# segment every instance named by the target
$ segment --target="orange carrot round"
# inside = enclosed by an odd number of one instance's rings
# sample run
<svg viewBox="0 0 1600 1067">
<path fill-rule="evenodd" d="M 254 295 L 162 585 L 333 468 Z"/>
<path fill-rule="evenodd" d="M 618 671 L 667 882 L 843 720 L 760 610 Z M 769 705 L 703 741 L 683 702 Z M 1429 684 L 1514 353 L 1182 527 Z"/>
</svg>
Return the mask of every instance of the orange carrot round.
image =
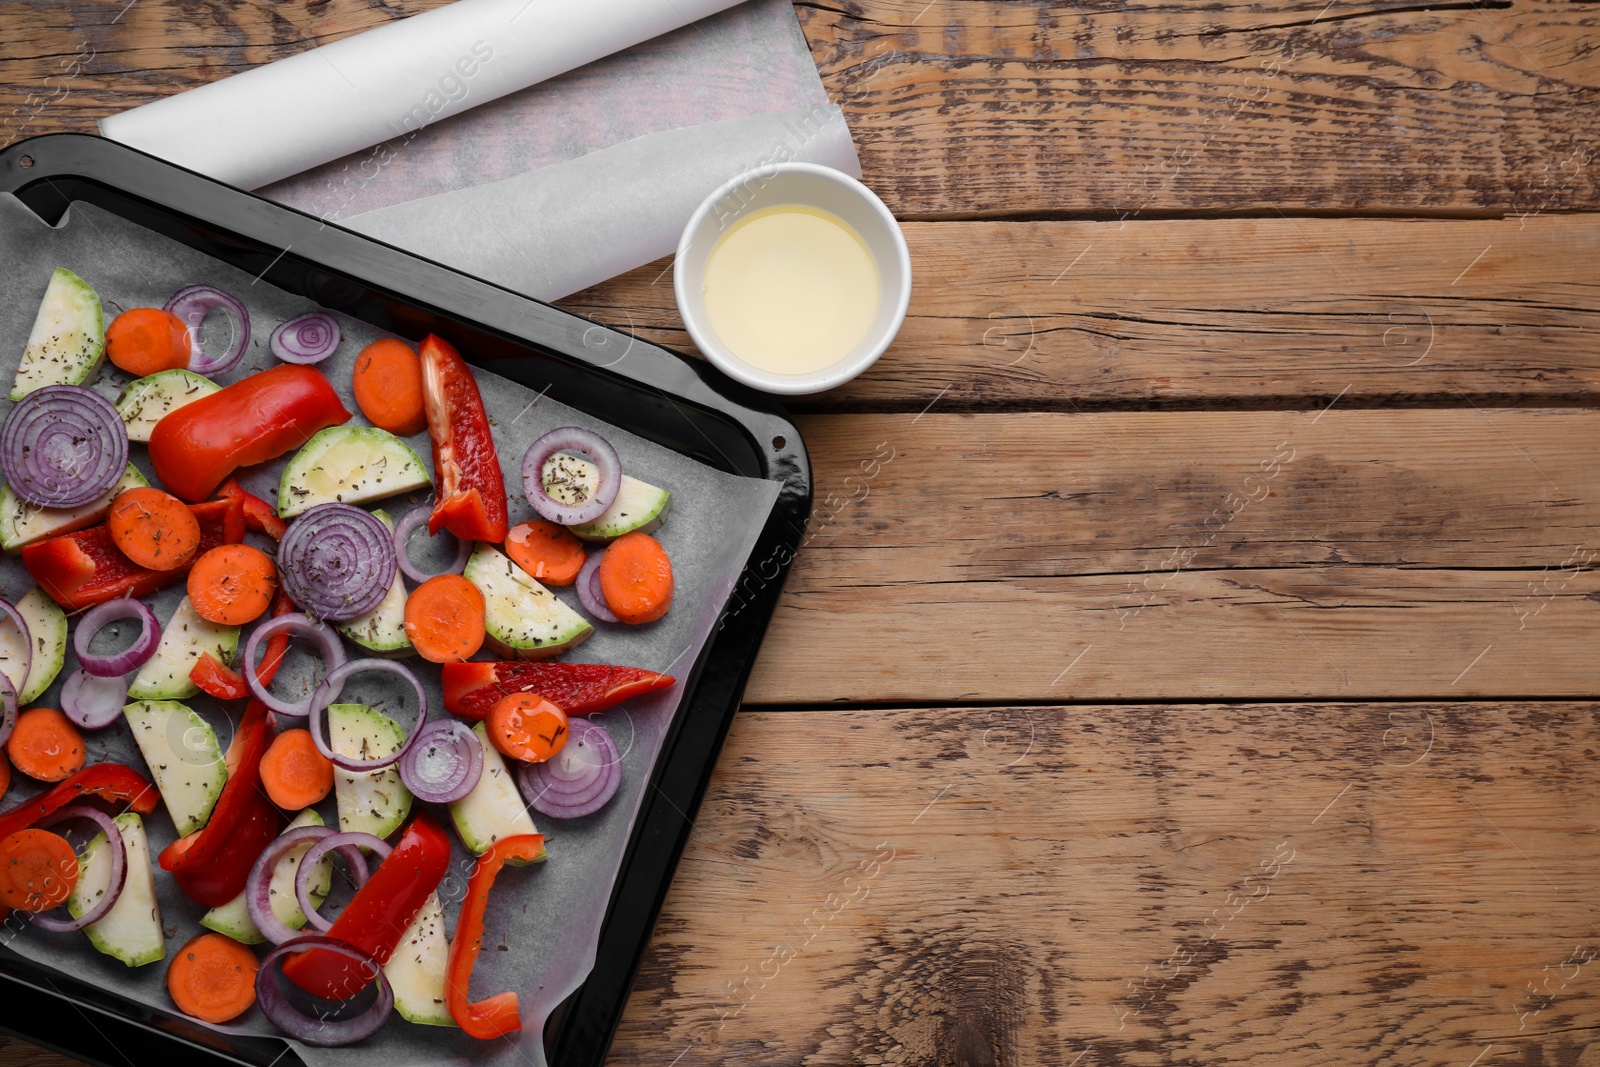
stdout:
<svg viewBox="0 0 1600 1067">
<path fill-rule="evenodd" d="M 190 561 L 198 549 L 201 534 L 198 521 L 189 507 L 177 498 L 159 489 L 148 487 L 136 487 L 123 491 L 113 501 L 108 517 L 108 528 L 113 543 L 131 561 L 150 570 L 165 571 L 179 568 Z"/>
<path fill-rule="evenodd" d="M 255 985 L 259 962 L 249 948 L 221 934 L 208 932 L 194 938 L 175 954 L 167 972 L 167 986 L 175 1005 L 186 1014 L 209 1023 L 222 1023 L 243 1015 L 256 1001 Z"/>
<path fill-rule="evenodd" d="M 520 524 L 511 530 L 505 542 L 506 552 L 523 570 L 546 585 L 562 586 L 572 584 L 576 579 L 587 557 L 583 542 L 564 527 L 547 521 L 536 520 Z"/>
<path fill-rule="evenodd" d="M 379 339 L 366 346 L 357 357 L 352 378 L 354 397 L 364 416 L 376 426 L 402 437 L 417 434 L 426 428 L 421 362 L 416 352 L 409 345 L 394 339 Z"/>
<path fill-rule="evenodd" d="M 674 590 L 674 580 L 670 560 L 659 542 L 647 534 L 636 531 L 625 534 L 611 543 L 605 551 L 598 569 L 600 586 L 607 606 L 622 622 L 637 624 L 651 622 L 664 616 L 670 608 Z"/>
<path fill-rule="evenodd" d="M 459 575 L 447 574 L 428 579 L 411 592 L 404 608 L 404 631 L 419 655 L 433 663 L 463 662 L 481 648 L 486 634 L 484 597 L 475 585 Z"/>
<path fill-rule="evenodd" d="M 509 757 L 531 763 L 544 762 L 562 750 L 569 736 L 568 716 L 562 709 L 535 693 L 514 693 L 503 698 L 495 704 L 485 722 L 490 742 L 501 752 Z"/>
<path fill-rule="evenodd" d="M 133 308 L 118 315 L 106 330 L 105 349 L 107 356 L 115 366 L 131 374 L 142 377 L 166 370 L 187 368 L 191 357 L 191 344 L 189 332 L 183 321 L 173 314 L 157 308 Z"/>
<path fill-rule="evenodd" d="M 206 620 L 222 625 L 243 625 L 257 619 L 267 611 L 278 588 L 277 572 L 272 559 L 258 549 L 243 544 L 217 546 L 200 557 L 188 574 L 187 592 L 195 612 Z"/>
<path fill-rule="evenodd" d="M 290 729 L 279 733 L 260 760 L 261 778 L 269 799 L 279 807 L 289 811 L 298 811 L 317 803 L 327 796 L 334 784 L 333 763 L 319 751 L 309 731 L 305 729 Z"/>
<path fill-rule="evenodd" d="M 5 745 L 11 761 L 19 771 L 38 781 L 60 782 L 83 768 L 85 761 L 85 750 L 81 735 L 75 725 L 60 711 L 45 707 L 35 707 L 22 712 L 18 717 L 12 735 Z"/>
<path fill-rule="evenodd" d="M 11 783 L 11 764 L 8 758 L 0 753 L 0 797 L 3 797 L 8 790 Z"/>
<path fill-rule="evenodd" d="M 41 829 L 29 828 L 14 833 L 0 841 L 0 903 L 19 911 L 47 911 L 64 904 L 79 878 L 79 865 L 75 851 L 63 836 Z"/>
</svg>

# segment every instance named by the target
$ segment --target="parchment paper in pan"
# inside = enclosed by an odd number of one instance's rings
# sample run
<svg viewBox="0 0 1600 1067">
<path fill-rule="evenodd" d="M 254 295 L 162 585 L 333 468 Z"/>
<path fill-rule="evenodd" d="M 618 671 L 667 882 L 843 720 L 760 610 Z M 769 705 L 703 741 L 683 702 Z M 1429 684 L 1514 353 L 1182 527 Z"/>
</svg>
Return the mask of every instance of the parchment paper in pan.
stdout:
<svg viewBox="0 0 1600 1067">
<path fill-rule="evenodd" d="M 454 1029 L 410 1025 L 396 1015 L 374 1039 L 347 1049 L 296 1048 L 311 1066 L 402 1067 L 426 1064 L 542 1065 L 542 1020 L 587 974 L 611 884 L 663 736 L 681 697 L 681 685 L 628 703 L 601 718 L 623 752 L 623 784 L 614 801 L 589 818 L 563 822 L 534 818 L 549 840 L 549 862 L 503 873 L 491 898 L 485 943 L 474 980 L 475 996 L 517 989 L 525 1026 L 520 1041 L 476 1042 Z M 673 490 L 672 510 L 657 536 L 672 556 L 677 586 L 673 609 L 662 621 L 644 628 L 597 626 L 597 634 L 566 658 L 572 661 L 625 663 L 684 676 L 708 637 L 776 497 L 775 483 L 724 474 L 487 372 L 477 371 L 502 462 L 514 465 L 508 480 L 513 523 L 531 517 L 514 473 L 528 444 L 554 426 L 574 424 L 600 431 L 615 445 L 629 474 Z M 59 228 L 49 228 L 10 195 L 0 195 L 0 379 L 9 383 L 52 268 L 71 268 L 98 289 L 110 318 L 117 306 L 159 306 L 182 284 L 208 281 L 242 297 L 252 316 L 252 345 L 230 381 L 274 364 L 265 341 L 275 323 L 313 309 L 312 303 L 92 206 L 77 202 Z M 132 969 L 94 950 L 82 935 L 5 930 L 10 950 L 147 1005 L 172 1010 L 164 985 L 166 961 Z M 169 957 L 198 932 L 201 909 L 179 894 L 170 876 L 156 872 Z M 355 353 L 382 332 L 341 314 L 344 339 L 337 354 L 321 366 L 355 413 L 348 386 Z M 112 759 L 145 768 L 128 730 L 122 722 L 86 736 L 90 761 Z M 455 840 L 452 873 L 441 890 L 452 931 L 472 858 Z M 204 696 L 185 701 L 215 727 L 225 747 L 238 712 Z M 0 560 L 0 595 L 15 601 L 34 584 L 15 559 Z M 253 491 L 274 500 L 283 460 L 248 470 L 241 480 Z M 432 717 L 443 716 L 437 670 L 412 657 L 406 661 L 425 683 Z M 172 820 L 160 809 L 145 819 L 154 851 L 174 838 Z M 148 599 L 165 621 L 181 597 L 181 583 Z M 107 364 L 94 387 L 113 397 L 127 377 Z M 231 1032 L 276 1033 L 254 1009 Z M 69 649 L 66 669 L 38 703 L 58 707 L 60 683 L 77 665 Z M 17 776 L 4 807 L 43 790 Z M 397 517 L 414 504 L 402 496 L 382 505 Z M 409 441 L 431 465 L 426 433 Z M 150 474 L 145 447 L 133 445 L 134 462 Z M 337 819 L 332 796 L 319 807 L 330 825 Z M 577 609 L 569 588 L 557 593 Z"/>
</svg>

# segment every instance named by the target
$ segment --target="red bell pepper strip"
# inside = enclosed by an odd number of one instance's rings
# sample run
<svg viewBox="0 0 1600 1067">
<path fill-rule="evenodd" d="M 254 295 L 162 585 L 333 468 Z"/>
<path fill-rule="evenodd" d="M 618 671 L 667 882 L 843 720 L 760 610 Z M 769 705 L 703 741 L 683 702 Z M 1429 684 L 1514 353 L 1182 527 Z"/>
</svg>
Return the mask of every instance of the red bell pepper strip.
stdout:
<svg viewBox="0 0 1600 1067">
<path fill-rule="evenodd" d="M 508 836 L 497 841 L 479 857 L 469 879 L 467 892 L 450 947 L 446 980 L 447 1007 L 456 1023 L 471 1037 L 487 1040 L 518 1032 L 521 1028 L 518 994 L 513 991 L 503 992 L 476 1002 L 468 1002 L 470 979 L 482 946 L 485 916 L 489 892 L 502 867 L 507 863 L 542 861 L 547 855 L 542 834 Z"/>
<path fill-rule="evenodd" d="M 430 534 L 444 528 L 463 541 L 503 542 L 508 532 L 508 506 L 503 476 L 481 395 L 471 371 L 453 345 L 431 334 L 420 344 L 419 353 L 423 369 L 425 412 L 432 443 L 438 498 L 429 520 Z"/>
<path fill-rule="evenodd" d="M 627 699 L 673 685 L 674 677 L 638 668 L 597 664 L 514 661 L 480 662 L 444 663 L 441 678 L 445 707 L 454 714 L 473 721 L 484 720 L 495 704 L 506 695 L 533 691 L 559 707 L 569 715 L 586 715 L 605 710 Z"/>
<path fill-rule="evenodd" d="M 219 700 L 232 700 L 243 699 L 251 693 L 241 673 L 224 665 L 206 650 L 190 673 L 190 680 L 203 691 Z M 268 639 L 257 674 L 263 687 L 269 686 L 283 662 L 289 645 L 289 634 L 281 631 Z M 277 617 L 295 610 L 295 605 L 280 588 L 274 600 L 271 617 Z"/>
<path fill-rule="evenodd" d="M 442 881 L 450 861 L 450 838 L 426 813 L 417 813 L 390 854 L 368 878 L 334 922 L 327 935 L 356 947 L 381 965 L 387 963 L 416 914 Z M 355 995 L 373 979 L 346 957 L 313 949 L 290 958 L 282 967 L 284 975 L 308 992 L 327 999 L 343 1000 Z"/>
<path fill-rule="evenodd" d="M 242 503 L 244 519 L 247 529 L 270 536 L 275 540 L 280 540 L 287 529 L 287 523 L 279 517 L 275 508 L 265 500 L 247 491 L 234 478 L 230 478 L 218 489 L 218 495 L 225 499 L 238 499 Z"/>
<path fill-rule="evenodd" d="M 260 761 L 275 732 L 266 706 L 254 699 L 247 706 L 228 753 L 229 775 L 206 826 L 167 847 L 159 856 L 160 867 L 172 872 L 182 892 L 205 907 L 216 907 L 231 900 L 243 890 L 253 863 L 278 834 L 282 817 L 261 788 Z"/>
<path fill-rule="evenodd" d="M 152 814 L 161 797 L 157 789 L 139 773 L 122 764 L 107 762 L 86 767 L 64 780 L 46 793 L 22 803 L 0 815 L 0 839 L 33 826 L 40 820 L 64 807 L 89 797 L 94 797 L 114 803 L 126 803 L 130 809 L 140 814 Z"/>
<path fill-rule="evenodd" d="M 22 563 L 36 581 L 62 608 L 72 612 L 124 596 L 141 597 L 185 577 L 191 564 L 166 571 L 153 571 L 133 563 L 116 548 L 105 523 L 31 544 L 21 550 Z M 236 500 L 221 500 L 189 505 L 202 530 L 195 559 L 217 545 L 242 543 L 245 531 L 242 505 Z"/>
<path fill-rule="evenodd" d="M 147 450 L 158 477 L 169 491 L 188 502 L 200 501 L 216 490 L 236 469 L 270 460 L 301 446 L 320 429 L 346 422 L 351 416 L 326 378 L 312 366 L 284 364 L 250 376 L 177 409 L 160 419 L 151 433 Z"/>
</svg>

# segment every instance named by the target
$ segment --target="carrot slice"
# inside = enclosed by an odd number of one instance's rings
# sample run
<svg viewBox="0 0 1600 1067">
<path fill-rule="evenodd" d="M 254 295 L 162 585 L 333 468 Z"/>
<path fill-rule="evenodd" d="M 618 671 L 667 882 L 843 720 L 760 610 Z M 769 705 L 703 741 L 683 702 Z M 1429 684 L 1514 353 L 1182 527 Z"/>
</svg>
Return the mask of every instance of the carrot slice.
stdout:
<svg viewBox="0 0 1600 1067">
<path fill-rule="evenodd" d="M 75 851 L 64 837 L 42 829 L 27 828 L 0 840 L 0 902 L 15 910 L 36 912 L 50 910 L 66 902 L 79 876 L 79 865 Z"/>
<path fill-rule="evenodd" d="M 496 703 L 486 721 L 487 732 L 492 745 L 506 756 L 531 763 L 544 762 L 562 750 L 569 736 L 568 716 L 562 709 L 535 693 L 513 693 Z"/>
<path fill-rule="evenodd" d="M 647 534 L 636 531 L 625 534 L 612 542 L 605 551 L 598 569 L 601 591 L 610 610 L 623 622 L 637 624 L 651 622 L 664 616 L 670 607 L 674 591 L 674 580 L 670 560 L 659 542 Z"/>
<path fill-rule="evenodd" d="M 177 569 L 190 561 L 198 549 L 201 533 L 198 521 L 188 506 L 174 496 L 153 487 L 134 487 L 119 494 L 112 503 L 108 518 L 108 528 L 113 544 L 134 563 L 151 570 L 162 571 Z"/>
<path fill-rule="evenodd" d="M 206 620 L 223 625 L 243 625 L 257 619 L 267 611 L 279 586 L 275 564 L 265 553 L 247 544 L 220 545 L 203 554 L 190 570 L 187 581 L 187 592 L 195 612 Z"/>
<path fill-rule="evenodd" d="M 8 791 L 11 783 L 11 772 L 12 768 L 10 760 L 0 753 L 0 798 Z"/>
<path fill-rule="evenodd" d="M 208 932 L 194 938 L 175 954 L 167 972 L 167 986 L 174 1003 L 185 1014 L 209 1023 L 222 1023 L 238 1017 L 250 1008 L 256 1000 L 255 984 L 259 964 L 254 954 L 245 946 L 221 934 Z"/>
<path fill-rule="evenodd" d="M 379 339 L 366 346 L 357 357 L 353 372 L 352 383 L 355 400 L 363 415 L 376 426 L 402 437 L 420 433 L 427 425 L 424 406 L 423 379 L 420 358 L 411 347 L 396 339 Z"/>
<path fill-rule="evenodd" d="M 481 648 L 486 634 L 484 597 L 475 585 L 459 575 L 447 574 L 430 578 L 414 589 L 407 599 L 404 611 L 404 631 L 419 655 L 433 663 L 463 662 Z"/>
<path fill-rule="evenodd" d="M 567 529 L 551 522 L 536 520 L 520 524 L 511 530 L 505 542 L 506 553 L 525 571 L 547 585 L 569 585 L 575 581 L 587 557 L 583 543 Z"/>
<path fill-rule="evenodd" d="M 58 710 L 37 706 L 23 712 L 18 716 L 12 735 L 5 746 L 11 761 L 20 772 L 40 781 L 60 782 L 83 768 L 85 761 L 85 750 L 81 735 L 75 725 Z"/>
<path fill-rule="evenodd" d="M 278 807 L 291 811 L 298 811 L 318 803 L 328 795 L 334 784 L 333 763 L 319 751 L 309 731 L 305 729 L 290 729 L 278 734 L 260 760 L 261 779 L 268 796 Z"/>
<path fill-rule="evenodd" d="M 187 368 L 191 357 L 191 341 L 187 326 L 177 316 L 158 308 L 134 308 L 117 315 L 106 331 L 105 352 L 115 366 L 131 374 L 142 377 L 166 370 Z"/>
</svg>

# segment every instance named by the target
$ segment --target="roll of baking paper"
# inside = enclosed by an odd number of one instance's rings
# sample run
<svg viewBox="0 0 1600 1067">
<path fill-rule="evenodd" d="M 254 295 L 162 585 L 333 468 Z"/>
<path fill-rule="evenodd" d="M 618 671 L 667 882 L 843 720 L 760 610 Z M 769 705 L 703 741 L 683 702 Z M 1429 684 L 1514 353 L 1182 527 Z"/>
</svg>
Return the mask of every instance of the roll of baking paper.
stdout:
<svg viewBox="0 0 1600 1067">
<path fill-rule="evenodd" d="M 453 3 L 100 120 L 102 135 L 228 183 L 250 190 L 352 153 L 542 81 L 732 6 L 737 0 L 457 0 Z"/>
</svg>

